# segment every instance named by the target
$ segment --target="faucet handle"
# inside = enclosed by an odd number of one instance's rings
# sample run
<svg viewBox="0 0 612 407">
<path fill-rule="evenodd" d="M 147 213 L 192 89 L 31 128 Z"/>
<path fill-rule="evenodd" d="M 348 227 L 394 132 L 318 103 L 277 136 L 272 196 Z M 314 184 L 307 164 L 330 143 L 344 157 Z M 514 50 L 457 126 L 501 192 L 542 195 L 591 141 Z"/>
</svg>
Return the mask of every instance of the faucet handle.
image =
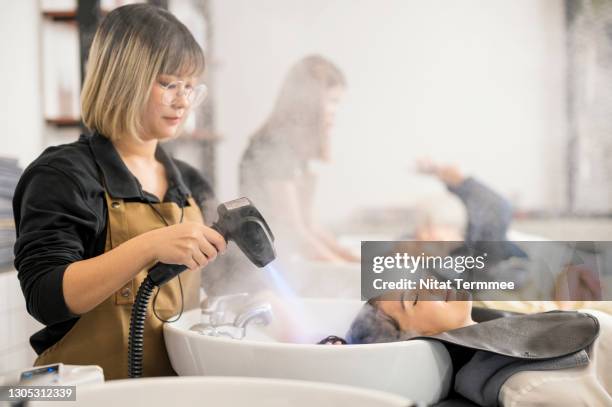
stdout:
<svg viewBox="0 0 612 407">
<path fill-rule="evenodd" d="M 273 317 L 273 312 L 272 307 L 270 303 L 261 303 L 257 305 L 249 308 L 245 311 L 235 317 L 233 325 L 238 328 L 245 329 L 248 324 L 252 322 L 258 325 L 266 326 L 272 321 Z"/>
</svg>

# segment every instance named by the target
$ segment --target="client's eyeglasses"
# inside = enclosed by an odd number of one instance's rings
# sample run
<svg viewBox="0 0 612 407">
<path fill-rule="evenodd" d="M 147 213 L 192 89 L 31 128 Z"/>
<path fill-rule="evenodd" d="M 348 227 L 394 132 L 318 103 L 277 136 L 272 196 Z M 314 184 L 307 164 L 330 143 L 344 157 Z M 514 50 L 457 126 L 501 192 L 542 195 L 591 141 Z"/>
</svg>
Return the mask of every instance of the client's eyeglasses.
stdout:
<svg viewBox="0 0 612 407">
<path fill-rule="evenodd" d="M 162 97 L 162 103 L 167 106 L 171 106 L 179 96 L 185 96 L 189 102 L 191 109 L 199 105 L 205 100 L 209 90 L 205 84 L 201 84 L 194 87 L 182 81 L 173 81 L 175 82 L 168 83 L 158 82 L 159 84 L 164 90 Z"/>
</svg>

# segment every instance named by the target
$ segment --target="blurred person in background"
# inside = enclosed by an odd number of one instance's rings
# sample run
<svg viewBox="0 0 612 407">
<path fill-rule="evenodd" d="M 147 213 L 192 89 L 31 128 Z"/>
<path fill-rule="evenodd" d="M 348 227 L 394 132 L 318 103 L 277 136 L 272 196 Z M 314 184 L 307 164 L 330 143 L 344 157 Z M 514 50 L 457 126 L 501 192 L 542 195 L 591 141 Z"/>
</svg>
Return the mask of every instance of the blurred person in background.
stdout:
<svg viewBox="0 0 612 407">
<path fill-rule="evenodd" d="M 422 159 L 416 162 L 418 173 L 434 176 L 446 186 L 448 192 L 425 198 L 416 204 L 416 224 L 413 234 L 404 238 L 418 242 L 450 242 L 439 247 L 445 250 L 452 248 L 451 255 L 457 255 L 488 253 L 488 265 L 514 257 L 526 257 L 525 253 L 513 243 L 507 240 L 507 232 L 512 220 L 512 207 L 508 200 L 484 184 L 473 177 L 464 175 L 458 166 L 438 164 L 429 159 Z M 412 244 L 421 247 L 418 243 Z"/>
<path fill-rule="evenodd" d="M 444 184 L 451 195 L 434 199 L 417 205 L 418 218 L 414 236 L 416 240 L 433 241 L 464 241 L 468 243 L 483 241 L 502 241 L 507 239 L 507 231 L 512 219 L 512 208 L 509 201 L 489 187 L 470 176 L 466 176 L 458 166 L 439 164 L 429 159 L 422 159 L 417 162 L 417 171 L 422 174 L 434 176 Z"/>
<path fill-rule="evenodd" d="M 429 198 L 417 205 L 417 223 L 413 237 L 417 241 L 434 241 L 457 242 L 453 245 L 438 245 L 444 249 L 451 247 L 450 255 L 464 255 L 470 253 L 487 253 L 490 278 L 513 282 L 524 289 L 515 301 L 478 300 L 474 303 L 479 307 L 528 313 L 549 311 L 559 309 L 574 310 L 582 307 L 612 313 L 612 301 L 601 301 L 602 288 L 597 271 L 589 268 L 585 265 L 575 265 L 569 264 L 562 270 L 555 271 L 554 293 L 550 295 L 551 301 L 533 301 L 525 299 L 537 297 L 527 292 L 534 289 L 531 273 L 538 269 L 531 266 L 527 255 L 515 242 L 509 241 L 507 235 L 512 219 L 512 207 L 507 199 L 473 177 L 464 175 L 458 166 L 438 164 L 429 159 L 422 159 L 417 162 L 417 169 L 421 174 L 434 176 L 446 186 L 450 194 Z M 420 246 L 412 249 L 417 253 L 422 250 Z M 438 277 L 454 277 L 450 274 Z"/>
<path fill-rule="evenodd" d="M 311 55 L 300 60 L 291 68 L 282 85 L 273 110 L 263 125 L 251 137 L 240 164 L 240 186 L 242 195 L 250 198 L 266 218 L 277 237 L 277 242 L 289 252 L 310 260 L 342 263 L 356 261 L 360 259 L 339 244 L 334 236 L 318 224 L 313 213 L 313 200 L 317 179 L 308 165 L 315 161 L 330 161 L 330 137 L 340 99 L 346 86 L 345 76 L 332 62 L 318 55 Z"/>
</svg>

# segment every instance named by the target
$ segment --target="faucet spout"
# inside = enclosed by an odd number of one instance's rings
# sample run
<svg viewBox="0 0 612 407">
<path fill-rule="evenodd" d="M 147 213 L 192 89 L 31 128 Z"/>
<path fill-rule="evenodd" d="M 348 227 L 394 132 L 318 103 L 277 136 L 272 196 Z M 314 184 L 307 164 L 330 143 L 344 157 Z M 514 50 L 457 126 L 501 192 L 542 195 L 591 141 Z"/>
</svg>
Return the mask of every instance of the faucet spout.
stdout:
<svg viewBox="0 0 612 407">
<path fill-rule="evenodd" d="M 266 326 L 271 322 L 273 317 L 272 308 L 269 303 L 264 303 L 250 309 L 236 316 L 233 325 L 238 328 L 245 329 L 252 322 L 261 325 Z"/>
</svg>

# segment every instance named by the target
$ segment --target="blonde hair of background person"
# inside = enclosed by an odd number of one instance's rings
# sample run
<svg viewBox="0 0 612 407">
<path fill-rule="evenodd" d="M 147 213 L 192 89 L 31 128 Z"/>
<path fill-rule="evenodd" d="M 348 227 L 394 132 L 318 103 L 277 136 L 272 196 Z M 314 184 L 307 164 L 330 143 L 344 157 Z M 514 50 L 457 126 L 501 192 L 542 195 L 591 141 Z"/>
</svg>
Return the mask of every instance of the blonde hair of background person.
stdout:
<svg viewBox="0 0 612 407">
<path fill-rule="evenodd" d="M 329 139 L 339 101 L 346 85 L 344 75 L 332 62 L 318 55 L 312 55 L 302 59 L 292 66 L 284 80 L 271 113 L 261 128 L 253 135 L 241 161 L 241 193 L 252 198 L 265 215 L 275 233 L 279 235 L 279 244 L 289 241 L 296 241 L 297 250 L 304 257 L 314 260 L 344 262 L 359 259 L 339 245 L 334 237 L 317 224 L 312 212 L 312 203 L 316 180 L 308 168 L 310 161 L 330 161 Z"/>
<path fill-rule="evenodd" d="M 438 194 L 422 198 L 415 205 L 415 239 L 422 241 L 463 241 L 465 232 L 467 228 L 467 221 L 468 215 L 464 204 L 459 198 L 447 191 Z M 439 165 L 429 158 L 419 158 L 416 163 L 416 170 L 421 174 L 434 176 L 445 185 L 459 185 L 466 178 L 456 165 Z"/>
<path fill-rule="evenodd" d="M 438 194 L 432 194 L 418 200 L 413 207 L 415 212 L 415 239 L 422 241 L 463 241 L 463 232 L 466 228 L 467 222 L 467 217 L 465 208 L 460 199 L 447 192 L 442 192 Z"/>
<path fill-rule="evenodd" d="M 15 260 L 29 312 L 45 325 L 48 338 L 55 337 L 44 351 L 64 358 L 69 360 L 77 344 L 106 335 L 121 336 L 121 332 L 80 331 L 78 338 L 65 339 L 83 321 L 97 327 L 112 326 L 125 331 L 123 321 L 130 315 L 118 315 L 130 308 L 113 307 L 117 293 L 144 270 L 157 262 L 185 265 L 194 277 L 188 289 L 195 288 L 195 273 L 215 258 L 227 246 L 222 236 L 202 223 L 201 200 L 208 185 L 194 167 L 168 157 L 158 142 L 177 138 L 180 127 L 190 111 L 205 96 L 205 86 L 199 82 L 205 66 L 202 50 L 186 27 L 168 11 L 146 4 L 135 4 L 117 8 L 107 15 L 96 32 L 90 52 L 82 95 L 82 120 L 93 132 L 76 142 L 46 149 L 25 171 L 16 190 L 14 207 L 18 236 L 15 248 Z M 125 349 L 117 348 L 102 356 L 99 349 L 91 349 L 90 355 L 80 352 L 79 357 L 90 358 L 85 362 L 99 364 L 124 353 Z M 111 214 L 110 199 L 114 200 L 112 208 L 125 208 L 125 218 Z M 118 245 L 111 243 L 113 234 L 122 236 Z M 178 223 L 169 225 L 166 217 L 171 215 Z M 160 324 L 155 329 L 156 340 L 161 338 Z M 114 196 L 110 193 L 130 195 L 124 205 L 123 196 Z M 44 283 L 59 280 L 60 288 Z M 68 332 L 65 323 L 76 320 Z M 160 298 L 175 287 L 160 291 Z M 110 228 L 111 219 L 121 219 Z M 144 231 L 132 237 L 136 229 Z M 128 371 L 116 373 L 117 378 Z"/>
</svg>

